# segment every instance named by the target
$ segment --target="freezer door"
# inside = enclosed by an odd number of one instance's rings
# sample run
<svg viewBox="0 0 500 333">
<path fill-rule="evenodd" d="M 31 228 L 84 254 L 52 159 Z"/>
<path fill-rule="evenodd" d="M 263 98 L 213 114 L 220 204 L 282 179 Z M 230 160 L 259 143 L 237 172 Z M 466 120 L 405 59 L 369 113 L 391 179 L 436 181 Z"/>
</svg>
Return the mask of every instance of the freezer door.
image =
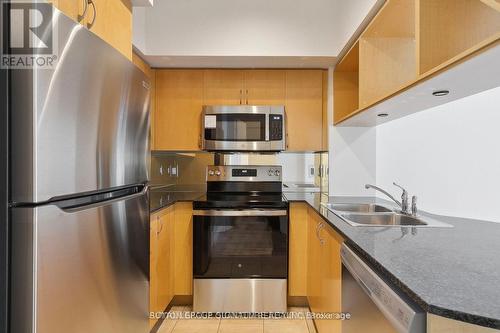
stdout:
<svg viewBox="0 0 500 333">
<path fill-rule="evenodd" d="M 12 70 L 10 91 L 11 97 L 11 161 L 12 183 L 11 201 L 18 203 L 27 202 L 43 202 L 53 197 L 103 189 L 148 181 L 149 157 L 149 80 L 132 62 L 83 26 L 71 20 L 55 8 L 53 17 L 58 57 L 55 69 Z"/>
<path fill-rule="evenodd" d="M 47 205 L 34 208 L 12 208 L 12 216 L 11 331 L 18 333 L 108 333 L 112 332 L 129 333 L 145 333 L 149 331 L 148 317 L 149 289 L 149 212 L 147 193 L 142 192 L 126 197 L 88 206 L 62 209 L 55 205 Z"/>
</svg>

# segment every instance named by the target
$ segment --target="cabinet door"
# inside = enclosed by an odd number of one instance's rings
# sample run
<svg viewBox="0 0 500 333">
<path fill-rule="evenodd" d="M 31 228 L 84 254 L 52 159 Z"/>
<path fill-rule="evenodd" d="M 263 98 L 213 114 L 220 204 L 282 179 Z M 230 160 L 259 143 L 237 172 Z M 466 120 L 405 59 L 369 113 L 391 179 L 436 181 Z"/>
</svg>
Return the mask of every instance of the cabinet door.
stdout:
<svg viewBox="0 0 500 333">
<path fill-rule="evenodd" d="M 192 214 L 193 214 L 191 202 L 180 202 L 175 204 L 174 241 L 175 245 L 174 256 L 175 277 L 174 288 L 175 295 L 192 295 L 193 273 L 193 253 L 192 255 L 193 241 Z"/>
<path fill-rule="evenodd" d="M 308 233 L 308 218 L 307 205 L 303 203 L 290 203 L 289 246 L 289 271 L 288 284 L 289 296 L 307 296 L 307 283 L 308 269 L 307 265 L 308 259 L 307 249 Z"/>
<path fill-rule="evenodd" d="M 320 312 L 321 300 L 321 247 L 317 232 L 320 224 L 322 222 L 312 210 L 313 209 L 308 208 L 308 254 L 307 265 L 308 269 L 307 286 L 307 297 L 311 311 L 316 312 Z"/>
<path fill-rule="evenodd" d="M 199 146 L 201 138 L 201 114 L 203 102 L 203 70 L 156 70 L 156 101 L 154 119 L 154 150 L 177 150 L 194 151 L 199 150 Z"/>
<path fill-rule="evenodd" d="M 157 272 L 158 250 L 158 239 L 157 228 L 159 219 L 159 215 L 156 214 L 151 216 L 150 223 L 150 313 L 153 313 L 157 311 L 157 285 L 158 281 Z M 150 316 L 150 327 L 153 327 L 157 320 Z"/>
<path fill-rule="evenodd" d="M 158 236 L 157 271 L 157 291 L 156 295 L 157 299 L 157 305 L 158 311 L 164 311 L 172 299 L 173 297 L 173 273 L 172 275 L 173 265 L 173 227 L 174 207 L 170 206 L 162 211 L 158 222 L 157 231 Z"/>
<path fill-rule="evenodd" d="M 50 0 L 46 2 L 52 3 L 55 7 L 61 11 L 66 15 L 74 20 L 78 22 L 81 18 L 80 16 L 83 12 L 83 8 L 84 4 L 87 0 Z"/>
<path fill-rule="evenodd" d="M 322 123 L 323 113 L 323 70 L 286 70 L 286 105 L 287 122 L 288 150 L 295 151 L 318 151 L 322 150 L 322 135 L 323 127 Z"/>
<path fill-rule="evenodd" d="M 92 0 L 95 7 L 95 16 L 92 5 L 89 5 L 86 17 L 87 27 L 105 41 L 118 50 L 132 61 L 132 8 L 130 0 Z"/>
<path fill-rule="evenodd" d="M 285 105 L 285 70 L 248 70 L 244 72 L 245 78 L 244 104 L 253 105 Z"/>
<path fill-rule="evenodd" d="M 244 71 L 238 70 L 221 70 L 216 69 L 212 70 L 204 70 L 204 105 L 235 105 L 244 104 Z"/>
</svg>

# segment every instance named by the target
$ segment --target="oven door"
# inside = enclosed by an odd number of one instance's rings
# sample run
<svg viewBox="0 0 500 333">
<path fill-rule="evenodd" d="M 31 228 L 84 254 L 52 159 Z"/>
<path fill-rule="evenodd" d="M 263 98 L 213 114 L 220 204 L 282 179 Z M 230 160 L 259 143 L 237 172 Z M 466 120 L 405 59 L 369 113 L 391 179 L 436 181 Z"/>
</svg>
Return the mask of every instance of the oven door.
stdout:
<svg viewBox="0 0 500 333">
<path fill-rule="evenodd" d="M 250 209 L 248 210 L 195 210 L 194 214 L 193 235 L 193 273 L 195 279 L 253 278 L 260 279 L 287 279 L 288 225 L 287 211 L 274 209 L 268 210 Z"/>
</svg>

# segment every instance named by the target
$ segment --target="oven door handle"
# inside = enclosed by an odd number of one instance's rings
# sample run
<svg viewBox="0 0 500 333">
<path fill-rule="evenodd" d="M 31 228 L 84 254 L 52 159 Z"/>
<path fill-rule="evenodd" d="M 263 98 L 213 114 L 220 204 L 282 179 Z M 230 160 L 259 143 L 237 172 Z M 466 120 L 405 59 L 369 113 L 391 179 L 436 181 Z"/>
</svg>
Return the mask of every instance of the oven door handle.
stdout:
<svg viewBox="0 0 500 333">
<path fill-rule="evenodd" d="M 193 216 L 241 216 L 245 217 L 250 216 L 287 216 L 287 210 L 265 210 L 259 209 L 237 210 L 229 210 L 226 209 L 222 210 L 193 210 Z"/>
</svg>

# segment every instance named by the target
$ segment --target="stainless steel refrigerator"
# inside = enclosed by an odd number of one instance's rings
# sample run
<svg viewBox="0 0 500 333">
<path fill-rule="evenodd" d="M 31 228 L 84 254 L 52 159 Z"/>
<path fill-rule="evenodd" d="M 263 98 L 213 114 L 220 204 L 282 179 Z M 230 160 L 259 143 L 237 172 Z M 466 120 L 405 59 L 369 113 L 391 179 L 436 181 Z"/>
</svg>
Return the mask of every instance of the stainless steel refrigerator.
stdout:
<svg viewBox="0 0 500 333">
<path fill-rule="evenodd" d="M 85 28 L 55 9 L 52 26 L 57 36 L 58 61 L 53 69 L 14 69 L 10 71 L 9 106 L 9 166 L 10 172 L 9 215 L 10 234 L 9 301 L 10 332 L 29 333 L 137 333 L 148 332 L 149 276 L 149 205 L 147 188 L 149 163 L 149 82 L 145 75 L 121 54 Z"/>
</svg>

